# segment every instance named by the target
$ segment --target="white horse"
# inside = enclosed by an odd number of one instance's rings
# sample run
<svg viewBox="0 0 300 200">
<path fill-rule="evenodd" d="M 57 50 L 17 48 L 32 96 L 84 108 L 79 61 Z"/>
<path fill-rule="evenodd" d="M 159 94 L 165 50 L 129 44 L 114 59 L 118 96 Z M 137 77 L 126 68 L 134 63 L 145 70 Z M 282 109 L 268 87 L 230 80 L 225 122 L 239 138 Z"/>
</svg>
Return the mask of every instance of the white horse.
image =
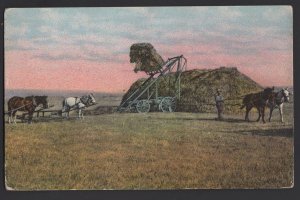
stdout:
<svg viewBox="0 0 300 200">
<path fill-rule="evenodd" d="M 278 92 L 274 93 L 273 99 L 268 103 L 268 108 L 269 106 L 270 110 L 269 122 L 271 121 L 272 113 L 274 109 L 278 107 L 279 109 L 280 116 L 281 118 L 281 122 L 283 122 L 283 103 L 285 102 L 289 102 L 289 95 L 291 94 L 288 90 L 288 88 L 283 88 Z"/>
<path fill-rule="evenodd" d="M 69 113 L 71 109 L 78 109 L 78 117 L 79 119 L 83 119 L 83 114 L 82 109 L 83 109 L 88 106 L 95 104 L 96 102 L 94 95 L 91 92 L 91 94 L 80 97 L 69 97 L 64 99 L 62 103 L 63 108 L 62 109 L 62 113 L 66 113 L 65 116 L 65 117 L 69 118 Z"/>
</svg>

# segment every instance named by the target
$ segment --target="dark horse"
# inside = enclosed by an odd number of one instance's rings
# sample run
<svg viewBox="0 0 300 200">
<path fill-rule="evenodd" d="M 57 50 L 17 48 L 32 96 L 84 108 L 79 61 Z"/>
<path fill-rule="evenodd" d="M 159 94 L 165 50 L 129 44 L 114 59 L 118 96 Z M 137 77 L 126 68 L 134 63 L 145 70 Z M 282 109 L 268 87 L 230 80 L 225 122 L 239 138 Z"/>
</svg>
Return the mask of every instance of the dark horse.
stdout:
<svg viewBox="0 0 300 200">
<path fill-rule="evenodd" d="M 270 88 L 267 88 L 262 91 L 262 92 L 247 94 L 243 99 L 243 104 L 240 109 L 242 109 L 245 107 L 246 107 L 246 111 L 245 120 L 248 121 L 249 121 L 249 113 L 252 108 L 255 107 L 257 108 L 259 115 L 259 116 L 257 120 L 258 122 L 262 116 L 262 120 L 264 124 L 265 122 L 265 118 L 264 120 L 265 112 L 265 107 L 266 107 L 269 100 L 272 96 L 274 89 L 274 87 Z"/>
<path fill-rule="evenodd" d="M 48 108 L 48 101 L 47 96 L 29 96 L 24 98 L 22 97 L 15 96 L 11 98 L 10 98 L 8 102 L 8 110 L 9 118 L 8 122 L 11 123 L 11 121 L 15 123 L 16 123 L 16 115 L 17 111 L 27 111 L 29 116 L 28 124 L 29 123 L 33 122 L 32 121 L 33 114 L 36 108 L 37 107 L 42 104 L 43 108 Z"/>
</svg>

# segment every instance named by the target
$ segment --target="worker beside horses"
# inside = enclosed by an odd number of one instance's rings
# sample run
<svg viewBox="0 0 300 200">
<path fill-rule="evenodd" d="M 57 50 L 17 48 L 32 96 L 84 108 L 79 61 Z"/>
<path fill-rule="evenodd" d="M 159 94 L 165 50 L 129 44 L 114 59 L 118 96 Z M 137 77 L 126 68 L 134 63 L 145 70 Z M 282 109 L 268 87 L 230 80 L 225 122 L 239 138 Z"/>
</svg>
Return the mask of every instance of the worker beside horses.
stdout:
<svg viewBox="0 0 300 200">
<path fill-rule="evenodd" d="M 218 115 L 217 120 L 223 120 L 224 118 L 223 119 L 224 103 L 224 99 L 222 95 L 221 94 L 221 90 L 219 89 L 217 89 L 217 92 L 215 96 L 215 100 L 216 104 L 217 112 Z"/>
</svg>

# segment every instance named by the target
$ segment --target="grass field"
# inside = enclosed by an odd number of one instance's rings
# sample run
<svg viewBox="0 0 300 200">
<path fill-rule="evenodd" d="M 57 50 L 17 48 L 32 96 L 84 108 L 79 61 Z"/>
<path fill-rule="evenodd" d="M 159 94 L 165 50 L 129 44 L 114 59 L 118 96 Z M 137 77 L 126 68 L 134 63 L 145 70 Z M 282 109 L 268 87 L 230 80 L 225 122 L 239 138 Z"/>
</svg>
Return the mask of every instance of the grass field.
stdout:
<svg viewBox="0 0 300 200">
<path fill-rule="evenodd" d="M 88 116 L 83 120 L 72 119 L 68 120 L 55 119 L 48 121 L 36 121 L 30 125 L 21 123 L 5 125 L 5 166 L 6 184 L 11 188 L 19 190 L 80 189 L 166 189 L 199 188 L 270 188 L 293 187 L 294 162 L 293 113 L 292 104 L 286 104 L 285 111 L 285 123 L 280 123 L 278 111 L 274 111 L 274 117 L 271 123 L 244 122 L 241 115 L 227 115 L 225 121 L 214 121 L 215 114 L 201 113 L 151 113 L 145 114 L 131 113 Z M 252 120 L 256 117 L 256 113 L 251 113 Z"/>
</svg>

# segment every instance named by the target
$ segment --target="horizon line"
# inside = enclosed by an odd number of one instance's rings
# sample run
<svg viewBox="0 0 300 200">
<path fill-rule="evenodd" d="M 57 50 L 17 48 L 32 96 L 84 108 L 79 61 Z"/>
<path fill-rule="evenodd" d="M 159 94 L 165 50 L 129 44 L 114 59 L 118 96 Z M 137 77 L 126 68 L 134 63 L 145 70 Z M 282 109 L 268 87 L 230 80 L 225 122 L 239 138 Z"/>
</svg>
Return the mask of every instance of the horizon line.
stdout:
<svg viewBox="0 0 300 200">
<path fill-rule="evenodd" d="M 6 90 L 22 90 L 26 91 L 27 90 L 31 90 L 42 91 L 42 90 L 46 91 L 61 92 L 65 91 L 70 92 L 87 92 L 104 93 L 124 93 L 124 91 L 117 91 L 113 92 L 105 91 L 89 90 L 83 90 L 79 89 L 81 90 L 75 89 L 71 90 L 61 89 L 50 89 L 34 88 L 4 88 L 4 92 Z"/>
</svg>

